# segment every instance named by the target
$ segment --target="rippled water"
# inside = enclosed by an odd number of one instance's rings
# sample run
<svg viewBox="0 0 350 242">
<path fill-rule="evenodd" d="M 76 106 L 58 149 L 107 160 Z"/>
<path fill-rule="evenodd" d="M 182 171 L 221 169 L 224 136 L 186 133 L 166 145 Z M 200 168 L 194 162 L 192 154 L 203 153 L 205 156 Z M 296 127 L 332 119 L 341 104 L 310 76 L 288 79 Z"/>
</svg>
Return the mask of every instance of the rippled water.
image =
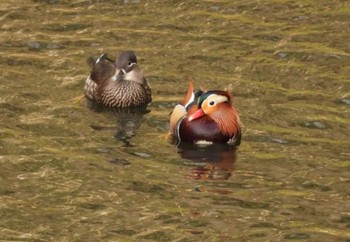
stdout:
<svg viewBox="0 0 350 242">
<path fill-rule="evenodd" d="M 0 71 L 0 126 L 0 239 L 7 241 L 280 241 L 290 240 L 311 241 L 350 241 L 350 172 L 350 82 L 350 18 L 348 1 L 274 1 L 210 1 L 176 1 L 10 0 L 0 3 Z M 208 149 L 175 146 L 167 142 L 168 114 L 185 93 L 190 78 L 198 86 L 219 89 L 231 87 L 244 125 L 242 145 L 236 150 L 223 146 Z M 138 54 L 139 62 L 152 86 L 154 101 L 142 114 L 91 111 L 82 97 L 84 80 L 89 71 L 85 61 L 87 57 L 108 53 L 113 57 L 125 49 L 132 49 Z"/>
</svg>

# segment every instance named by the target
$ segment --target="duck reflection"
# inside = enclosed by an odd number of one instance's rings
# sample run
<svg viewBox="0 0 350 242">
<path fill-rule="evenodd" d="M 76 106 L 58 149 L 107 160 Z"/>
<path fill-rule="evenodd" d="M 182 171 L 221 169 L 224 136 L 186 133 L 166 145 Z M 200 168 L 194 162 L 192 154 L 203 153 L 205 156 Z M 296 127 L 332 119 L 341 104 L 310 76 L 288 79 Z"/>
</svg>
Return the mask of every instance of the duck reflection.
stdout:
<svg viewBox="0 0 350 242">
<path fill-rule="evenodd" d="M 178 146 L 178 152 L 182 158 L 186 159 L 190 161 L 188 164 L 195 167 L 191 168 L 190 175 L 193 179 L 200 180 L 227 180 L 231 177 L 235 161 L 237 156 L 236 153 L 236 147 L 231 145 L 225 144 L 215 144 L 204 146 L 199 146 L 194 144 L 186 143 L 180 143 Z"/>
<path fill-rule="evenodd" d="M 120 108 L 116 107 L 112 108 L 104 106 L 94 101 L 88 100 L 87 104 L 90 109 L 96 112 L 103 112 L 111 114 L 116 117 L 117 125 L 114 127 L 107 127 L 103 126 L 93 125 L 91 127 L 96 130 L 114 130 L 114 137 L 118 140 L 123 142 L 127 146 L 133 146 L 131 142 L 131 138 L 135 136 L 138 128 L 140 127 L 142 119 L 144 115 L 151 111 L 147 109 L 147 105 L 136 107 Z"/>
</svg>

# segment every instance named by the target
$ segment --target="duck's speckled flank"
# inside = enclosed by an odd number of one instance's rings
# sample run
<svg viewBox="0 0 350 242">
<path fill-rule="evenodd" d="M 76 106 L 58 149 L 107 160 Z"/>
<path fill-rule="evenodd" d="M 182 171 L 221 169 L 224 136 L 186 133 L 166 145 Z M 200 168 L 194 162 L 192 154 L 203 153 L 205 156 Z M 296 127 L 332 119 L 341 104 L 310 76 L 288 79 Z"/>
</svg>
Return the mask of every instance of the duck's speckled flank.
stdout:
<svg viewBox="0 0 350 242">
<path fill-rule="evenodd" d="M 152 102 L 151 94 L 151 90 L 146 81 L 144 85 L 131 81 L 122 80 L 120 81 L 112 81 L 107 84 L 102 93 L 100 97 L 99 102 L 107 106 L 114 107 L 118 106 L 119 107 L 125 107 L 140 106 Z"/>
<path fill-rule="evenodd" d="M 135 107 L 148 104 L 152 101 L 151 90 L 147 80 L 145 78 L 141 69 L 137 64 L 137 60 L 135 54 L 131 51 L 126 51 L 121 54 L 116 63 L 107 58 L 106 54 L 101 55 L 94 63 L 92 58 L 87 59 L 91 69 L 91 73 L 86 79 L 84 88 L 86 97 L 108 107 Z"/>
</svg>

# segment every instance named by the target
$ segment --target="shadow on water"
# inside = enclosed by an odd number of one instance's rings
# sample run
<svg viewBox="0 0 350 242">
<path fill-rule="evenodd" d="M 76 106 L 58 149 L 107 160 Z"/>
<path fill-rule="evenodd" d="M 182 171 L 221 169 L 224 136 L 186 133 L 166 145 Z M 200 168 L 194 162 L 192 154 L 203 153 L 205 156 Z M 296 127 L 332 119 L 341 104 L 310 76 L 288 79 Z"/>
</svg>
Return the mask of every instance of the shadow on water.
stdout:
<svg viewBox="0 0 350 242">
<path fill-rule="evenodd" d="M 114 137 L 118 140 L 124 143 L 125 147 L 133 147 L 131 140 L 136 134 L 138 129 L 141 125 L 144 115 L 151 111 L 147 109 L 147 105 L 138 107 L 126 108 L 114 108 L 106 107 L 95 102 L 91 100 L 87 100 L 87 104 L 88 108 L 95 112 L 100 113 L 105 113 L 113 115 L 116 120 L 116 126 L 109 127 L 111 126 L 90 125 L 95 130 L 112 130 L 114 133 Z"/>
<path fill-rule="evenodd" d="M 237 158 L 236 147 L 231 145 L 225 144 L 215 144 L 204 146 L 199 146 L 194 144 L 186 143 L 182 143 L 177 146 L 178 148 L 178 152 L 182 158 L 183 158 L 189 161 L 185 163 L 192 167 L 190 171 L 190 177 L 197 180 L 228 180 L 232 175 L 234 164 Z"/>
</svg>

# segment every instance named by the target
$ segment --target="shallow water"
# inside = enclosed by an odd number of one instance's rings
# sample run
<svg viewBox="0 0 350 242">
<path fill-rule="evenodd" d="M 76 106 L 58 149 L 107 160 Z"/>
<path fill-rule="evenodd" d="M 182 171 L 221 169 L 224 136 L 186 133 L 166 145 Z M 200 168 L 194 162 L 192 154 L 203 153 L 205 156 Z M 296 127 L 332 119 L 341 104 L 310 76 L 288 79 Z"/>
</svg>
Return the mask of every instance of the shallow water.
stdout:
<svg viewBox="0 0 350 242">
<path fill-rule="evenodd" d="M 350 212 L 350 148 L 350 86 L 349 3 L 345 1 L 225 1 L 127 1 L 49 0 L 17 1 L 0 2 L 1 39 L 0 76 L 0 128 L 0 239 L 7 241 L 272 241 L 298 240 L 303 241 L 350 241 Z M 232 88 L 244 128 L 242 143 L 237 150 L 218 146 L 209 150 L 175 146 L 167 142 L 168 114 L 185 93 L 190 78 L 196 86 L 219 89 Z M 84 81 L 89 71 L 85 59 L 107 52 L 112 58 L 125 49 L 133 49 L 152 87 L 154 100 L 144 113 L 135 115 L 92 111 L 82 98 Z"/>
</svg>

